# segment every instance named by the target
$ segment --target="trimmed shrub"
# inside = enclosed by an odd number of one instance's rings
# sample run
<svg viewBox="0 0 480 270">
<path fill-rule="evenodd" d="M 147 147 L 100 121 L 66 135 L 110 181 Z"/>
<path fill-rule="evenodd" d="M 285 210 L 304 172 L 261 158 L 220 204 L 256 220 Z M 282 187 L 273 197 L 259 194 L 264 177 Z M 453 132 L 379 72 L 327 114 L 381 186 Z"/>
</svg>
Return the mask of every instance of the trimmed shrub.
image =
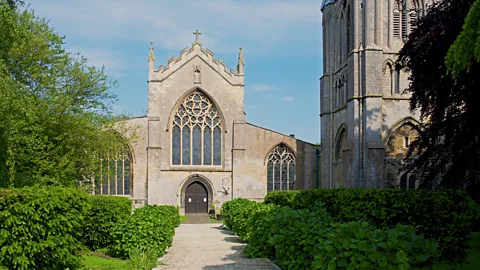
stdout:
<svg viewBox="0 0 480 270">
<path fill-rule="evenodd" d="M 432 269 L 433 265 L 437 263 L 437 259 L 440 255 L 438 251 L 438 244 L 432 241 L 426 240 L 415 233 L 415 229 L 411 226 L 403 225 L 398 225 L 394 228 L 389 230 L 380 230 L 375 228 L 364 221 L 357 221 L 341 224 L 336 223 L 331 225 L 329 232 L 324 234 L 318 239 L 316 247 L 311 251 L 314 256 L 314 260 L 309 268 L 320 269 L 399 269 L 403 270 L 410 269 Z"/>
<path fill-rule="evenodd" d="M 247 221 L 246 227 L 247 233 L 245 239 L 248 243 L 244 250 L 245 253 L 250 257 L 258 258 L 257 257 L 269 258 L 274 257 L 275 253 L 274 246 L 270 242 L 270 240 L 273 236 L 271 230 L 272 225 L 278 212 L 289 208 L 284 208 L 277 206 L 260 203 L 256 210 Z"/>
<path fill-rule="evenodd" d="M 83 248 L 81 240 L 84 217 L 89 212 L 88 194 L 78 189 L 72 188 L 48 187 L 26 187 L 26 188 L 7 190 L 0 190 L 0 265 L 10 269 L 78 269 L 81 264 L 81 258 L 75 253 Z"/>
<path fill-rule="evenodd" d="M 277 264 L 283 269 L 311 269 L 316 253 L 316 247 L 322 238 L 326 237 L 330 228 L 331 219 L 328 213 L 323 208 L 319 208 L 314 211 L 304 209 L 300 210 L 284 209 L 278 212 L 270 227 L 270 233 L 273 237 L 269 240 L 275 250 L 275 256 Z"/>
<path fill-rule="evenodd" d="M 440 244 L 440 250 L 442 254 L 442 259 L 451 262 L 460 262 L 466 259 L 468 236 L 470 235 L 472 223 L 477 219 L 479 211 L 478 205 L 464 192 L 456 190 L 443 190 L 435 191 L 392 189 L 324 189 L 301 191 L 277 191 L 268 193 L 264 202 L 281 206 L 290 207 L 294 209 L 311 209 L 315 203 L 320 201 L 325 203 L 325 207 L 335 220 L 342 223 L 360 220 L 366 221 L 380 229 L 389 229 L 394 227 L 398 224 L 404 224 L 418 227 L 418 232 L 422 234 L 428 239 L 436 241 Z"/>
<path fill-rule="evenodd" d="M 256 202 L 241 198 L 238 198 L 227 202 L 222 205 L 223 213 L 225 217 L 224 224 L 235 233 L 242 238 L 245 238 L 247 234 L 247 223 L 248 219 L 252 214 L 253 209 L 257 203 Z"/>
<path fill-rule="evenodd" d="M 119 222 L 123 220 L 128 219 L 132 211 L 132 201 L 128 198 L 116 196 L 109 196 L 95 195 L 93 196 L 89 196 L 89 201 L 91 205 L 91 209 L 88 216 L 85 220 L 83 234 L 83 241 L 86 246 L 92 250 L 108 247 L 112 242 L 110 235 L 114 226 Z"/>
<path fill-rule="evenodd" d="M 249 257 L 263 257 L 274 258 L 276 263 L 283 269 L 346 269 L 348 265 L 354 269 L 430 269 L 437 261 L 439 255 L 438 246 L 435 242 L 427 240 L 416 234 L 413 226 L 398 225 L 394 228 L 381 230 L 374 227 L 366 222 L 334 223 L 323 203 L 314 203 L 311 209 L 295 209 L 253 202 L 248 203 L 243 199 L 228 205 L 227 210 L 229 214 L 236 213 L 243 218 L 241 220 L 233 219 L 233 227 L 246 231 L 244 238 L 248 244 L 244 251 Z M 235 222 L 242 224 L 246 221 L 246 226 L 239 226 Z"/>
<path fill-rule="evenodd" d="M 148 250 L 156 253 L 157 258 L 162 256 L 167 248 L 171 246 L 175 232 L 175 228 L 179 223 L 179 216 L 178 212 L 174 206 L 145 205 L 144 207 L 135 210 L 133 214 L 129 218 L 122 221 L 115 226 L 112 232 L 112 237 L 113 243 L 110 247 L 109 251 L 109 255 L 120 258 L 126 259 L 131 253 L 133 254 L 137 249 Z"/>
</svg>

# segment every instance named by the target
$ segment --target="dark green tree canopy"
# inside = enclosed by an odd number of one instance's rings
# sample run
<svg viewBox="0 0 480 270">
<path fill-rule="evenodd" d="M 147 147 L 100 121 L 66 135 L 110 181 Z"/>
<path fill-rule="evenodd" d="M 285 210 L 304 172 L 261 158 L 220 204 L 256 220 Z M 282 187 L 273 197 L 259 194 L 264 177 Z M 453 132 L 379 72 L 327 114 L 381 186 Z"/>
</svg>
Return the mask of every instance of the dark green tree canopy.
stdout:
<svg viewBox="0 0 480 270">
<path fill-rule="evenodd" d="M 449 71 L 455 78 L 461 71 L 470 71 L 470 67 L 474 62 L 479 63 L 480 61 L 480 0 L 476 0 L 476 1 L 470 10 L 465 20 L 462 31 L 457 38 L 455 42 L 451 47 L 446 58 L 446 63 Z"/>
<path fill-rule="evenodd" d="M 426 11 L 426 15 L 419 19 L 407 42 L 400 53 L 397 64 L 410 70 L 411 84 L 406 91 L 412 94 L 410 105 L 411 110 L 419 110 L 421 114 L 421 120 L 425 122 L 425 128 L 423 136 L 411 146 L 420 148 L 418 157 L 410 164 L 420 175 L 423 187 L 443 186 L 449 188 L 467 188 L 471 190 L 477 189 L 480 169 L 480 126 L 478 122 L 480 114 L 480 91 L 480 65 L 476 63 L 472 64 L 469 72 L 463 71 L 458 73 L 456 80 L 448 74 L 445 59 L 447 53 L 461 31 L 466 17 L 475 0 L 445 0 L 435 4 Z"/>
</svg>

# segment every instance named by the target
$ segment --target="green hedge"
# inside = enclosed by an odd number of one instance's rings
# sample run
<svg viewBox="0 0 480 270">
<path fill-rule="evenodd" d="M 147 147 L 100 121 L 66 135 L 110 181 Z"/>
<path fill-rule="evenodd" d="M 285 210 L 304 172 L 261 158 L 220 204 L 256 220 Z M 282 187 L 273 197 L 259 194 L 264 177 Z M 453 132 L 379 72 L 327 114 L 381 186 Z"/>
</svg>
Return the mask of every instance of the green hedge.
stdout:
<svg viewBox="0 0 480 270">
<path fill-rule="evenodd" d="M 244 234 L 244 239 L 248 244 L 244 251 L 249 257 L 265 257 L 274 258 L 276 263 L 283 269 L 347 269 L 347 265 L 354 269 L 430 269 L 439 255 L 437 250 L 438 244 L 427 240 L 416 234 L 412 226 L 398 225 L 394 229 L 384 230 L 377 229 L 366 222 L 334 223 L 328 212 L 323 208 L 323 204 L 315 203 L 312 210 L 308 209 L 297 210 L 289 208 L 252 202 L 248 203 L 243 199 L 226 203 L 227 207 L 223 208 L 226 216 L 230 216 L 234 213 L 243 218 L 230 220 L 232 227 L 246 231 L 246 233 L 239 233 L 233 229 L 236 234 Z"/>
<path fill-rule="evenodd" d="M 88 197 L 91 205 L 91 209 L 87 218 L 85 219 L 83 231 L 83 242 L 91 250 L 108 247 L 112 242 L 110 235 L 114 226 L 119 222 L 123 220 L 128 219 L 132 211 L 132 201 L 128 198 L 116 196 L 111 196 L 93 195 Z"/>
<path fill-rule="evenodd" d="M 179 225 L 180 219 L 177 209 L 173 206 L 167 206 L 147 205 L 143 207 L 135 210 L 133 214 L 127 219 L 117 224 L 112 231 L 112 237 L 113 243 L 110 247 L 109 251 L 110 255 L 120 258 L 128 258 L 131 252 L 133 252 L 137 249 L 147 250 L 156 252 L 158 257 L 162 256 L 167 248 L 171 246 L 175 231 L 175 227 Z"/>
<path fill-rule="evenodd" d="M 7 190 L 0 190 L 0 265 L 10 269 L 77 269 L 81 264 L 81 258 L 74 253 L 84 248 L 81 242 L 83 222 L 89 210 L 88 196 L 86 192 L 72 188 L 46 187 L 28 187 L 19 189 Z"/>
<path fill-rule="evenodd" d="M 224 224 L 234 232 L 242 238 L 245 238 L 247 231 L 247 221 L 250 216 L 253 212 L 253 208 L 256 206 L 256 202 L 241 198 L 238 198 L 227 202 L 222 205 L 222 211 L 224 215 Z"/>
<path fill-rule="evenodd" d="M 478 218 L 479 210 L 478 205 L 464 192 L 456 190 L 443 190 L 435 191 L 392 189 L 320 189 L 316 190 L 296 191 L 277 191 L 268 193 L 265 199 L 265 203 L 297 209 L 311 209 L 316 202 L 324 202 L 326 208 L 336 222 L 348 222 L 360 220 L 366 221 L 380 229 L 394 228 L 398 223 L 418 227 L 418 231 L 428 239 L 436 241 L 440 244 L 440 250 L 442 254 L 442 259 L 451 262 L 461 262 L 466 258 L 468 249 L 467 244 L 473 222 Z"/>
<path fill-rule="evenodd" d="M 437 258 L 441 255 L 438 251 L 438 243 L 425 239 L 416 233 L 414 227 L 406 225 L 398 225 L 394 228 L 381 230 L 376 228 L 365 221 L 355 221 L 353 222 L 339 224 L 339 223 L 332 224 L 328 231 L 315 247 L 313 253 L 314 257 L 311 268 L 318 269 L 399 269 L 403 270 L 410 269 L 432 269 L 438 262 Z"/>
</svg>

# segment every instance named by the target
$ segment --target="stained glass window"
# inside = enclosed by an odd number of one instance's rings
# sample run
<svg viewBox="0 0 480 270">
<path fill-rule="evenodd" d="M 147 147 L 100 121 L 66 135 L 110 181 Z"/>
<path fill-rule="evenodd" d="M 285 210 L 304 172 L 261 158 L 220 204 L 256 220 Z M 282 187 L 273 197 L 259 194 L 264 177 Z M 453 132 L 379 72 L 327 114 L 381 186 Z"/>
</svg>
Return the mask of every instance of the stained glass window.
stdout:
<svg viewBox="0 0 480 270">
<path fill-rule="evenodd" d="M 289 190 L 294 189 L 295 179 L 295 158 L 293 152 L 287 147 L 283 144 L 280 144 L 276 147 L 275 147 L 269 155 L 267 160 L 267 191 L 269 192 L 273 190 Z"/>
<path fill-rule="evenodd" d="M 198 125 L 193 128 L 193 133 L 192 138 L 193 142 L 192 156 L 193 154 L 193 160 L 192 164 L 195 165 L 201 165 L 201 156 L 202 152 L 201 145 L 201 130 L 199 126 Z"/>
<path fill-rule="evenodd" d="M 191 135 L 190 128 L 186 126 L 184 126 L 182 130 L 182 164 L 186 165 L 190 165 L 190 146 L 191 148 L 190 141 L 190 137 Z"/>
<path fill-rule="evenodd" d="M 175 165 L 179 165 L 180 163 L 180 155 L 181 157 L 180 150 L 180 127 L 178 126 L 174 126 L 172 132 L 172 163 Z"/>
<path fill-rule="evenodd" d="M 106 155 L 100 160 L 100 165 L 99 172 L 95 178 L 93 193 L 103 195 L 131 195 L 131 155 L 130 150 L 127 145 L 113 149 L 110 149 Z"/>
<path fill-rule="evenodd" d="M 268 191 L 272 191 L 273 189 L 273 162 L 268 162 L 267 167 L 267 189 Z"/>
<path fill-rule="evenodd" d="M 220 116 L 212 101 L 206 95 L 199 91 L 195 91 L 186 98 L 180 105 L 178 110 L 175 115 L 172 125 L 172 165 L 221 165 L 222 159 L 222 129 Z"/>
<path fill-rule="evenodd" d="M 214 162 L 213 160 L 214 165 L 220 165 L 221 163 L 221 132 L 219 126 L 215 127 L 213 135 L 213 156 Z"/>
</svg>

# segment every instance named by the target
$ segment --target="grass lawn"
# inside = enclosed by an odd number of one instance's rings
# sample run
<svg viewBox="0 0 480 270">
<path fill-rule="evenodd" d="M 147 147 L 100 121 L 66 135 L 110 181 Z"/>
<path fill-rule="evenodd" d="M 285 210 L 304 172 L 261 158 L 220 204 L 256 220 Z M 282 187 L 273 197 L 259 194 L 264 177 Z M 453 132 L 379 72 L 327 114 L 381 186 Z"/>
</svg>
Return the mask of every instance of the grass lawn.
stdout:
<svg viewBox="0 0 480 270">
<path fill-rule="evenodd" d="M 475 270 L 480 269 L 480 232 L 473 232 L 471 235 L 470 246 L 471 246 L 467 260 L 467 264 L 455 266 L 441 265 L 441 269 L 445 269 L 452 270 L 450 269 L 459 270 Z"/>
<path fill-rule="evenodd" d="M 186 221 L 187 220 L 187 216 L 180 216 L 180 221 Z"/>
<path fill-rule="evenodd" d="M 102 254 L 94 253 L 83 256 L 84 260 L 84 270 L 127 270 L 131 269 L 128 261 L 114 258 L 110 258 Z"/>
</svg>

